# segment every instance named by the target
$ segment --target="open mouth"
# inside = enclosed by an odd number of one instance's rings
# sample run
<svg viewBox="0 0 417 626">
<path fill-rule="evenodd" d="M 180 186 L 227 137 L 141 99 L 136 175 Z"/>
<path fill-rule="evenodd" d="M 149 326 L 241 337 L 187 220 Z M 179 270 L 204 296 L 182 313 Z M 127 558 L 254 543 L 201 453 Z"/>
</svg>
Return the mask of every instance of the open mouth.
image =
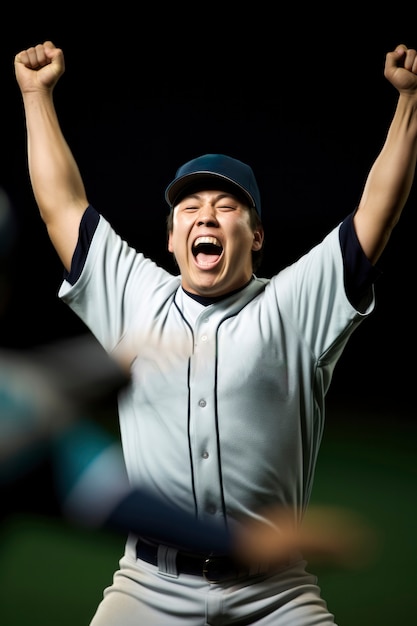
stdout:
<svg viewBox="0 0 417 626">
<path fill-rule="evenodd" d="M 198 265 L 207 267 L 216 263 L 220 257 L 223 251 L 223 247 L 216 237 L 208 236 L 203 236 L 196 239 L 193 245 L 192 252 Z"/>
</svg>

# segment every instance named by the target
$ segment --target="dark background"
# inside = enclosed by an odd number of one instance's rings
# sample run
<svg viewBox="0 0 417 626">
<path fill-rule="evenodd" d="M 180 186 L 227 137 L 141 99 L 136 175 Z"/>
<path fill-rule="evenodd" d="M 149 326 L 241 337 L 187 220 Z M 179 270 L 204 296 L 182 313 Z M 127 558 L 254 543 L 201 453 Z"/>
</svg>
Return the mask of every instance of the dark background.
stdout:
<svg viewBox="0 0 417 626">
<path fill-rule="evenodd" d="M 385 54 L 399 43 L 417 47 L 416 14 L 394 7 L 386 14 L 361 6 L 287 7 L 285 12 L 274 6 L 217 5 L 127 8 L 121 3 L 87 16 L 87 7 L 71 5 L 27 11 L 24 7 L 10 9 L 0 44 L 1 106 L 0 184 L 11 197 L 19 232 L 9 260 L 10 294 L 4 308 L 0 339 L 3 346 L 22 349 L 85 332 L 85 328 L 56 296 L 63 273 L 37 212 L 27 174 L 24 120 L 19 89 L 14 79 L 13 60 L 16 52 L 49 38 L 65 52 L 66 72 L 56 87 L 55 100 L 64 133 L 78 161 L 91 203 L 113 223 L 126 240 L 168 268 L 174 268 L 166 247 L 164 190 L 180 164 L 205 152 L 224 152 L 251 164 L 261 189 L 266 236 L 265 259 L 260 275 L 269 276 L 310 248 L 357 205 L 369 169 L 383 142 L 396 102 L 396 92 L 383 76 Z M 406 208 L 380 263 L 383 274 L 377 287 L 377 309 L 354 334 L 336 368 L 328 400 L 328 418 L 313 498 L 357 507 L 388 532 L 388 543 L 374 567 L 359 573 L 323 571 L 322 590 L 343 626 L 391 626 L 394 620 L 407 622 L 416 612 L 413 563 L 417 555 L 414 528 L 416 492 L 414 401 L 415 368 L 414 257 L 417 189 L 415 184 Z M 86 535 L 37 519 L 25 518 L 8 529 L 3 557 L 3 612 L 8 626 L 27 622 L 46 625 L 46 604 L 53 623 L 86 624 L 120 557 L 123 540 Z"/>
</svg>

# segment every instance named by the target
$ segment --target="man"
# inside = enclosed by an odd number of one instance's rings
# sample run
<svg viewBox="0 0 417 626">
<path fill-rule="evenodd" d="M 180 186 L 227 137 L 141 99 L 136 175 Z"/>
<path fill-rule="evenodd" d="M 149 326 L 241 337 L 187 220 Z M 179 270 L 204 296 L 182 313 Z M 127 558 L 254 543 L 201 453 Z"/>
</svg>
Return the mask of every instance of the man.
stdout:
<svg viewBox="0 0 417 626">
<path fill-rule="evenodd" d="M 290 522 L 295 532 L 307 509 L 323 427 L 325 398 L 335 365 L 353 331 L 374 309 L 374 282 L 379 273 L 375 266 L 406 203 L 414 177 L 417 148 L 417 52 L 401 44 L 386 56 L 385 76 L 399 92 L 397 107 L 384 145 L 369 174 L 359 206 L 307 254 L 269 280 L 258 278 L 254 273 L 264 241 L 260 194 L 252 168 L 226 155 L 202 155 L 181 166 L 165 191 L 169 207 L 168 244 L 181 272 L 175 277 L 127 245 L 88 201 L 78 167 L 61 132 L 51 93 L 64 70 L 63 52 L 48 41 L 18 53 L 14 66 L 25 109 L 31 182 L 40 213 L 66 273 L 58 295 L 76 312 L 110 354 L 131 366 L 131 385 L 120 395 L 119 414 L 124 455 L 131 486 L 144 488 L 202 521 L 216 521 L 226 529 L 234 530 L 250 520 L 269 528 L 271 507 L 282 507 L 283 515 L 272 520 L 277 534 Z M 290 550 L 281 558 L 244 564 L 228 555 L 187 551 L 181 540 L 164 543 L 131 534 L 116 574 L 91 622 L 93 626 L 146 624 L 153 626 L 220 624 L 304 625 L 336 623 L 301 555 Z"/>
</svg>

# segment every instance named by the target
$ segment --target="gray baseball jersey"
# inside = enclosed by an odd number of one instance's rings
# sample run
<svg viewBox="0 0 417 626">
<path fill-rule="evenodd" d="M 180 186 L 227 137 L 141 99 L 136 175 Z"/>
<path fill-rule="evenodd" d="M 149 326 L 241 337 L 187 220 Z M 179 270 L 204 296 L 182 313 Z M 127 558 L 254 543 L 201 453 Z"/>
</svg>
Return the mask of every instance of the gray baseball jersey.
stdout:
<svg viewBox="0 0 417 626">
<path fill-rule="evenodd" d="M 132 367 L 132 383 L 119 400 L 121 436 L 128 474 L 132 484 L 147 488 L 164 499 L 204 519 L 232 520 L 243 514 L 257 516 L 259 508 L 279 502 L 302 512 L 310 498 L 316 461 L 324 426 L 324 399 L 336 364 L 352 332 L 374 308 L 373 292 L 359 312 L 346 297 L 338 226 L 308 253 L 270 279 L 254 277 L 246 287 L 218 302 L 205 307 L 181 290 L 180 276 L 174 276 L 131 247 L 117 234 L 104 217 L 100 216 L 81 274 L 73 286 L 65 279 L 58 294 L 85 323 L 108 352 L 116 356 L 126 348 L 135 355 Z"/>
</svg>

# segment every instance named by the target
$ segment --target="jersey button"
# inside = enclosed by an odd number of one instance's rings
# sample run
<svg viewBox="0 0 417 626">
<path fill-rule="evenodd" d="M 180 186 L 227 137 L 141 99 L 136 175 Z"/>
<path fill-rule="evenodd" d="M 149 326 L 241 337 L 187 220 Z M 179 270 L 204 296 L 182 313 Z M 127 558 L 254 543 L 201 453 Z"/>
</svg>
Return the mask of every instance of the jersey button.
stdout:
<svg viewBox="0 0 417 626">
<path fill-rule="evenodd" d="M 209 453 L 206 451 L 205 450 L 202 454 L 202 456 L 205 460 L 206 459 L 209 457 Z"/>
<path fill-rule="evenodd" d="M 198 404 L 199 404 L 199 406 L 204 408 L 206 405 L 207 404 L 205 400 L 203 399 L 201 399 Z"/>
</svg>

